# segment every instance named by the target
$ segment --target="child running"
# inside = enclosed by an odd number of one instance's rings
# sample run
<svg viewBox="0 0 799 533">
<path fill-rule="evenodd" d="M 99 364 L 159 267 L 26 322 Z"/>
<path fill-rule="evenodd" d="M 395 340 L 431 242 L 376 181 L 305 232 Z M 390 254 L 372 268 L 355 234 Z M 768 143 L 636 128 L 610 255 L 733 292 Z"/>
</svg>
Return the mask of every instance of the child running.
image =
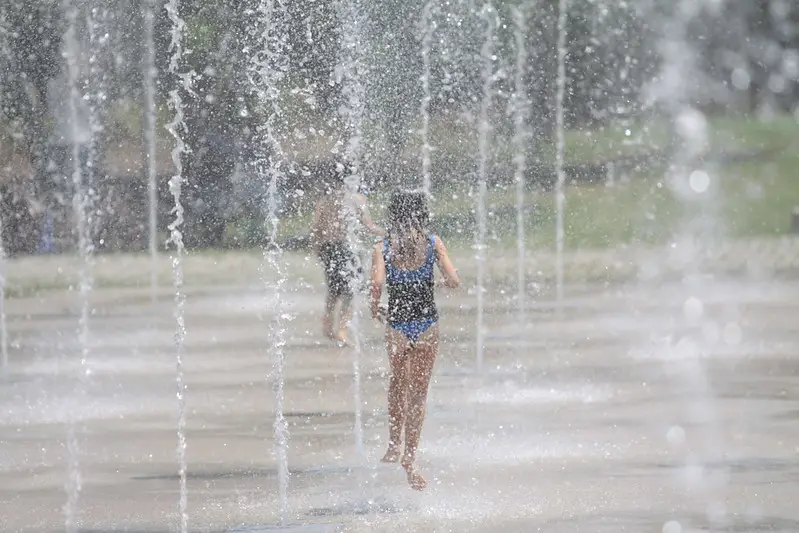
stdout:
<svg viewBox="0 0 799 533">
<path fill-rule="evenodd" d="M 384 311 L 379 304 L 384 282 L 387 286 L 388 298 L 386 342 L 391 371 L 388 391 L 389 445 L 382 461 L 392 463 L 400 460 L 412 489 L 423 490 L 428 484 L 414 467 L 415 455 L 418 447 L 425 413 L 428 389 L 438 349 L 439 334 L 437 309 L 434 298 L 434 264 L 438 265 L 445 287 L 456 288 L 460 282 L 458 274 L 449 258 L 444 244 L 440 238 L 428 232 L 429 211 L 424 193 L 408 192 L 396 192 L 391 199 L 388 212 L 388 234 L 373 250 L 371 277 L 371 312 L 374 319 L 382 320 Z M 405 435 L 404 454 L 400 453 L 403 428 Z"/>
<path fill-rule="evenodd" d="M 348 218 L 352 217 L 354 222 L 364 227 L 371 233 L 377 236 L 383 236 L 383 231 L 372 222 L 364 194 L 351 192 L 344 183 L 346 169 L 334 171 L 333 176 L 323 182 L 325 189 L 321 198 L 317 201 L 312 222 L 311 235 L 313 246 L 323 265 L 327 289 L 323 322 L 323 332 L 325 336 L 336 341 L 342 346 L 348 344 L 347 329 L 352 315 L 353 290 L 362 274 L 358 260 L 348 241 Z M 337 325 L 334 317 L 336 308 L 340 302 L 340 317 Z"/>
</svg>

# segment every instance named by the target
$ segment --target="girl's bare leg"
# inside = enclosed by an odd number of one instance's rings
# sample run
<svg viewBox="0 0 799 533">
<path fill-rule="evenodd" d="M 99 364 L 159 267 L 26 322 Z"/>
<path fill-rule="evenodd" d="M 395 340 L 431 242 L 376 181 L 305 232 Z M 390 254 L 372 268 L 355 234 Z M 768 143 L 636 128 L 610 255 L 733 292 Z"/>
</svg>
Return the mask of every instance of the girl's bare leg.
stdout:
<svg viewBox="0 0 799 533">
<path fill-rule="evenodd" d="M 402 465 L 406 470 L 409 483 L 414 490 L 423 490 L 427 485 L 426 481 L 414 468 L 415 456 L 419 443 L 426 410 L 427 395 L 438 348 L 439 331 L 436 323 L 426 332 L 412 348 L 409 353 L 408 393 L 405 432 L 405 450 L 402 460 Z"/>
<path fill-rule="evenodd" d="M 399 461 L 402 431 L 405 420 L 406 402 L 406 391 L 408 387 L 408 361 L 409 343 L 407 338 L 401 333 L 387 326 L 386 335 L 386 341 L 390 365 L 390 373 L 388 395 L 389 437 L 388 449 L 382 460 L 384 462 L 395 462 Z"/>
</svg>

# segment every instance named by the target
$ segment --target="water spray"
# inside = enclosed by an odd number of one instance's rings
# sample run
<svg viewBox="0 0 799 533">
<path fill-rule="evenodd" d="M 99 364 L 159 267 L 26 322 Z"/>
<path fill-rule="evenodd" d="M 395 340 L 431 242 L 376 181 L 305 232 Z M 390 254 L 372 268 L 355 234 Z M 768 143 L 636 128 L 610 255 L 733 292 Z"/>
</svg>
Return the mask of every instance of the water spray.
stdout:
<svg viewBox="0 0 799 533">
<path fill-rule="evenodd" d="M 484 41 L 481 49 L 483 86 L 478 128 L 479 157 L 478 162 L 477 223 L 476 240 L 475 244 L 477 269 L 477 282 L 476 369 L 478 373 L 482 371 L 483 366 L 485 337 L 484 314 L 486 251 L 487 215 L 486 211 L 487 179 L 491 126 L 489 114 L 492 103 L 492 94 L 494 78 L 493 63 L 493 42 L 497 24 L 497 14 L 489 1 L 484 5 L 481 14 L 485 21 Z"/>
<path fill-rule="evenodd" d="M 277 132 L 277 121 L 281 116 L 279 84 L 285 75 L 287 69 L 285 52 L 286 48 L 286 8 L 281 0 L 259 0 L 251 11 L 253 18 L 250 34 L 253 44 L 247 73 L 251 88 L 257 99 L 257 105 L 265 117 L 257 132 L 255 170 L 260 180 L 267 184 L 267 196 L 265 208 L 267 236 L 262 251 L 263 258 L 260 267 L 261 278 L 265 291 L 266 307 L 271 317 L 269 328 L 269 356 L 272 361 L 271 382 L 275 400 L 273 426 L 278 477 L 279 511 L 280 526 L 286 526 L 290 513 L 288 494 L 290 476 L 288 468 L 288 447 L 289 439 L 288 424 L 284 416 L 285 328 L 284 294 L 287 277 L 283 267 L 283 252 L 277 241 L 279 228 L 278 205 L 279 188 L 285 176 L 284 168 L 285 157 Z"/>
<path fill-rule="evenodd" d="M 557 46 L 556 108 L 556 149 L 555 172 L 556 176 L 555 191 L 556 217 L 556 297 L 558 302 L 562 302 L 564 295 L 564 248 L 565 232 L 564 223 L 565 213 L 566 177 L 564 167 L 565 139 L 565 132 L 564 109 L 566 82 L 566 72 L 565 65 L 567 53 L 567 26 L 568 0 L 559 0 L 557 28 L 558 33 Z"/>
<path fill-rule="evenodd" d="M 176 328 L 174 337 L 175 341 L 177 402 L 178 402 L 177 453 L 180 495 L 178 506 L 180 523 L 179 528 L 180 533 L 188 533 L 188 509 L 186 419 L 186 388 L 184 378 L 183 359 L 186 334 L 185 319 L 185 295 L 183 291 L 183 260 L 185 250 L 181 228 L 184 221 L 184 210 L 181 200 L 181 191 L 184 180 L 181 155 L 191 152 L 182 137 L 187 131 L 185 120 L 181 90 L 193 96 L 192 84 L 195 73 L 191 71 L 184 73 L 177 72 L 184 54 L 183 45 L 185 22 L 179 15 L 179 0 L 169 0 L 165 7 L 172 24 L 170 49 L 173 53 L 170 59 L 169 72 L 178 79 L 178 86 L 169 92 L 169 104 L 175 113 L 172 121 L 167 125 L 167 129 L 175 140 L 175 145 L 171 153 L 172 160 L 175 167 L 175 174 L 169 179 L 169 188 L 174 200 L 173 214 L 176 216 L 169 226 L 170 235 L 166 245 L 172 244 L 175 252 L 172 259 Z"/>
</svg>

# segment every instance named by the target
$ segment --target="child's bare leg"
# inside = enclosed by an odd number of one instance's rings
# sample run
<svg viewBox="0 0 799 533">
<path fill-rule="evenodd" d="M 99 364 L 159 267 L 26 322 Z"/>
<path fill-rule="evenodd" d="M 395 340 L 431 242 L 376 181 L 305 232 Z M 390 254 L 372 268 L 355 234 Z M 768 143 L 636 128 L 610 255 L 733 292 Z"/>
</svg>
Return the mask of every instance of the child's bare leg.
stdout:
<svg viewBox="0 0 799 533">
<path fill-rule="evenodd" d="M 348 331 L 349 325 L 352 319 L 352 295 L 343 295 L 341 298 L 342 303 L 341 304 L 338 334 L 335 336 L 336 340 L 343 344 L 348 344 Z"/>
<path fill-rule="evenodd" d="M 323 332 L 324 336 L 331 339 L 335 338 L 333 329 L 334 313 L 338 297 L 328 289 L 326 296 L 323 320 Z"/>
<path fill-rule="evenodd" d="M 394 330 L 387 326 L 386 340 L 391 371 L 389 380 L 388 399 L 389 431 L 389 440 L 388 449 L 382 460 L 384 462 L 397 462 L 400 457 L 400 449 L 403 425 L 405 420 L 407 380 L 408 376 L 408 340 L 403 334 Z"/>
<path fill-rule="evenodd" d="M 433 325 L 419 340 L 410 351 L 409 358 L 408 393 L 405 432 L 405 450 L 402 460 L 402 465 L 406 470 L 409 483 L 414 490 L 423 490 L 427 485 L 426 481 L 416 470 L 414 466 L 416 453 L 419 443 L 426 410 L 427 395 L 438 348 L 438 325 Z"/>
</svg>

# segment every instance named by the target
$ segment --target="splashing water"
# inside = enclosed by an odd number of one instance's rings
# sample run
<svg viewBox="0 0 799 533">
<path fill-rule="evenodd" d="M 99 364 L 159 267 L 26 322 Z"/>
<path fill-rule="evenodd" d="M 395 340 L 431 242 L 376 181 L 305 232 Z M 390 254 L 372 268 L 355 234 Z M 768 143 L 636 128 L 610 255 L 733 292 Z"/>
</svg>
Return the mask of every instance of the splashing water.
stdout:
<svg viewBox="0 0 799 533">
<path fill-rule="evenodd" d="M 525 84 L 525 68 L 526 60 L 525 37 L 527 33 L 526 28 L 526 19 L 523 9 L 515 8 L 512 11 L 514 26 L 514 34 L 516 49 L 516 58 L 514 74 L 514 86 L 511 103 L 513 112 L 514 130 L 513 142 L 515 170 L 514 179 L 516 187 L 517 260 L 517 308 L 519 319 L 523 320 L 526 307 L 525 299 L 526 295 L 525 268 L 526 255 L 525 244 L 525 223 L 524 214 L 526 161 L 525 154 L 526 143 L 529 138 L 526 121 L 528 109 Z"/>
<path fill-rule="evenodd" d="M 279 100 L 279 84 L 285 75 L 287 67 L 285 60 L 286 12 L 284 4 L 278 0 L 260 0 L 254 10 L 256 15 L 250 33 L 256 49 L 251 52 L 248 78 L 259 105 L 266 118 L 258 131 L 260 143 L 257 147 L 256 171 L 260 179 L 268 181 L 266 222 L 268 233 L 267 243 L 263 248 L 263 259 L 260 269 L 265 291 L 267 308 L 272 318 L 269 331 L 270 337 L 270 354 L 273 364 L 271 378 L 275 399 L 274 414 L 274 432 L 278 479 L 280 525 L 285 526 L 289 517 L 288 489 L 289 485 L 288 454 L 289 435 L 287 422 L 284 416 L 285 322 L 286 316 L 283 309 L 283 294 L 287 278 L 282 266 L 283 253 L 277 242 L 277 234 L 279 226 L 278 209 L 278 188 L 284 176 L 283 168 L 284 154 L 275 130 L 275 122 L 281 115 Z"/>
<path fill-rule="evenodd" d="M 477 223 L 476 240 L 477 284 L 476 288 L 477 298 L 476 367 L 478 372 L 482 371 L 485 333 L 484 328 L 484 315 L 486 244 L 487 221 L 486 216 L 487 176 L 489 152 L 489 139 L 491 127 L 489 120 L 489 114 L 492 101 L 493 77 L 493 45 L 494 33 L 497 25 L 496 14 L 490 2 L 482 8 L 482 16 L 485 20 L 485 39 L 481 49 L 483 92 L 478 127 L 479 141 L 478 183 L 477 202 Z"/>
<path fill-rule="evenodd" d="M 65 524 L 65 533 L 76 533 L 78 530 L 76 522 L 76 513 L 78 500 L 82 486 L 82 481 L 78 456 L 79 452 L 79 448 L 76 425 L 74 421 L 68 419 L 66 433 L 66 446 L 68 455 L 67 462 L 68 476 L 66 484 L 67 500 L 64 506 Z"/>
<path fill-rule="evenodd" d="M 154 303 L 157 298 L 158 283 L 157 264 L 157 209 L 158 203 L 156 153 L 156 133 L 155 79 L 157 75 L 155 63 L 154 26 L 154 0 L 147 0 L 144 13 L 145 35 L 146 46 L 145 52 L 144 81 L 146 114 L 144 136 L 145 136 L 147 165 L 149 214 L 149 251 L 151 259 L 151 299 Z"/>
<path fill-rule="evenodd" d="M 184 221 L 184 209 L 181 203 L 181 188 L 183 181 L 181 155 L 190 152 L 182 138 L 181 131 L 186 132 L 187 128 L 184 117 L 183 104 L 180 94 L 181 89 L 193 96 L 192 84 L 195 73 L 191 71 L 182 74 L 178 72 L 183 53 L 183 41 L 185 22 L 179 15 L 179 0 L 170 0 L 165 6 L 172 25 L 170 49 L 173 53 L 170 59 L 169 72 L 179 78 L 178 88 L 169 91 L 169 103 L 175 114 L 173 119 L 166 127 L 175 140 L 175 146 L 170 154 L 176 171 L 169 181 L 169 188 L 175 203 L 173 210 L 175 218 L 169 226 L 170 237 L 166 243 L 175 245 L 175 254 L 172 259 L 173 275 L 175 295 L 175 316 L 177 325 L 175 335 L 176 361 L 176 377 L 178 412 L 177 434 L 178 438 L 177 454 L 180 492 L 179 501 L 180 533 L 188 533 L 188 512 L 186 438 L 186 408 L 183 357 L 186 334 L 185 321 L 185 296 L 182 291 L 183 279 L 182 260 L 185 252 L 182 234 L 180 228 Z"/>
<path fill-rule="evenodd" d="M 719 426 L 711 383 L 702 359 L 703 352 L 713 349 L 713 341 L 709 340 L 705 327 L 715 322 L 704 309 L 699 282 L 702 278 L 701 263 L 695 255 L 702 250 L 712 247 L 716 235 L 712 209 L 716 207 L 709 177 L 703 169 L 702 157 L 709 140 L 707 121 L 703 113 L 693 106 L 693 81 L 702 78 L 696 52 L 688 43 L 689 27 L 693 18 L 712 2 L 684 3 L 679 8 L 691 5 L 697 9 L 679 9 L 665 18 L 660 46 L 663 59 L 662 70 L 652 88 L 652 99 L 663 107 L 669 119 L 672 130 L 672 150 L 668 180 L 675 197 L 688 204 L 698 202 L 700 212 L 686 217 L 674 237 L 673 251 L 681 256 L 683 279 L 692 291 L 686 295 L 683 313 L 692 327 L 688 333 L 673 332 L 676 341 L 669 348 L 669 370 L 677 376 L 675 386 L 689 388 L 693 394 L 684 409 L 689 422 L 695 425 L 695 442 L 691 442 L 694 454 L 687 458 L 686 469 L 699 474 L 690 481 L 691 488 L 702 494 L 710 522 L 723 522 L 725 511 L 723 489 L 702 464 L 713 463 L 725 459 L 723 433 Z M 691 181 L 700 172 L 707 183 L 700 189 Z"/>
<path fill-rule="evenodd" d="M 422 89 L 421 110 L 422 123 L 421 128 L 421 143 L 422 187 L 424 192 L 429 196 L 431 192 L 431 177 L 430 173 L 432 148 L 429 137 L 429 127 L 430 117 L 429 110 L 431 98 L 430 81 L 430 62 L 431 44 L 436 26 L 434 19 L 434 9 L 439 3 L 428 0 L 423 7 L 421 22 L 422 39 L 421 54 L 423 68 L 421 78 Z"/>
<path fill-rule="evenodd" d="M 338 5 L 338 11 L 342 49 L 341 70 L 343 87 L 342 92 L 346 101 L 341 110 L 349 136 L 346 151 L 347 158 L 352 167 L 344 182 L 350 195 L 358 194 L 361 186 L 361 177 L 360 172 L 362 149 L 361 144 L 365 89 L 362 80 L 366 78 L 365 66 L 363 62 L 363 42 L 365 31 L 364 9 L 358 4 L 357 0 L 341 0 Z M 356 452 L 360 460 L 364 461 L 366 457 L 363 432 L 361 386 L 361 369 L 362 343 L 360 325 L 360 271 L 361 248 L 357 234 L 358 224 L 356 208 L 351 208 L 348 212 L 347 237 L 355 259 L 350 266 L 354 297 L 352 318 L 349 325 L 350 334 L 353 342 L 353 384 L 355 424 L 354 428 Z"/>
<path fill-rule="evenodd" d="M 564 267 L 563 260 L 565 232 L 564 228 L 565 206 L 565 185 L 566 178 L 564 168 L 565 136 L 564 105 L 566 83 L 566 73 L 565 66 L 567 51 L 567 20 L 568 0 L 559 0 L 559 8 L 557 26 L 558 35 L 557 46 L 556 112 L 556 157 L 555 166 L 556 182 L 555 186 L 556 216 L 556 301 L 562 301 L 564 293 Z"/>
</svg>

